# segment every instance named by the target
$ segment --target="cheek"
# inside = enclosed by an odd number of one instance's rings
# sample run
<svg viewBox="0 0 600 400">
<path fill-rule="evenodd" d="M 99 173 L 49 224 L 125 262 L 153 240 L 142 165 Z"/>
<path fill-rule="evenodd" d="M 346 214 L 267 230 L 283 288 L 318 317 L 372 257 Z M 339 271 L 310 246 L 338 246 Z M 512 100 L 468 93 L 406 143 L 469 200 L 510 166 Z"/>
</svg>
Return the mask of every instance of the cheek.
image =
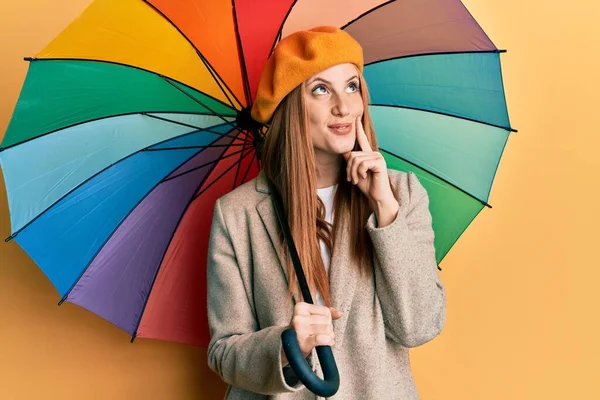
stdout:
<svg viewBox="0 0 600 400">
<path fill-rule="evenodd" d="M 307 112 L 308 120 L 309 124 L 313 125 L 317 125 L 321 119 L 320 112 L 322 112 L 322 107 L 320 107 L 316 104 L 313 102 L 309 100 L 305 100 L 305 104 Z"/>
<path fill-rule="evenodd" d="M 322 110 L 319 110 L 319 107 L 308 108 L 308 130 L 309 136 L 314 144 L 322 144 L 324 134 L 323 133 L 323 126 L 326 125 L 326 120 L 322 114 Z"/>
<path fill-rule="evenodd" d="M 353 100 L 351 104 L 350 105 L 350 111 L 354 116 L 362 115 L 364 111 L 364 107 L 361 96 L 357 95 Z"/>
<path fill-rule="evenodd" d="M 311 128 L 311 130 L 319 130 L 323 128 L 323 127 L 327 125 L 328 118 L 327 114 L 323 110 L 323 108 L 319 109 L 321 110 L 317 109 L 313 110 L 313 112 L 309 113 L 309 121 L 308 121 Z"/>
</svg>

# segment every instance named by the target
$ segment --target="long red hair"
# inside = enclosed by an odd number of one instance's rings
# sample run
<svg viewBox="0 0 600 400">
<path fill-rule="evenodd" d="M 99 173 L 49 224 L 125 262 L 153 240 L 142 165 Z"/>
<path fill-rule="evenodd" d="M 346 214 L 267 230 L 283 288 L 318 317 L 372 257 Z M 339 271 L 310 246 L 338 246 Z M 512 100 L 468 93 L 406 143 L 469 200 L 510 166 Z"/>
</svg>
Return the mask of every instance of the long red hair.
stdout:
<svg viewBox="0 0 600 400">
<path fill-rule="evenodd" d="M 262 166 L 266 175 L 274 184 L 280 193 L 291 231 L 313 299 L 316 303 L 315 288 L 319 290 L 327 306 L 333 306 L 329 286 L 329 281 L 321 255 L 318 240 L 322 239 L 332 255 L 336 235 L 342 234 L 344 226 L 348 226 L 352 253 L 351 257 L 361 265 L 361 273 L 373 273 L 373 245 L 364 227 L 369 216 L 372 211 L 368 200 L 359 188 L 346 180 L 346 161 L 340 154 L 341 166 L 333 207 L 335 217 L 332 226 L 325 219 L 325 206 L 317 194 L 317 175 L 313 145 L 307 127 L 308 116 L 303 97 L 304 84 L 301 84 L 286 96 L 276 109 L 262 146 Z M 369 96 L 364 77 L 359 73 L 359 88 L 364 106 L 362 123 L 367 137 L 373 151 L 378 151 L 377 142 L 368 110 Z M 302 299 L 294 268 L 280 229 L 280 237 L 289 275 L 288 302 L 294 292 Z M 358 142 L 353 149 L 358 150 Z"/>
</svg>

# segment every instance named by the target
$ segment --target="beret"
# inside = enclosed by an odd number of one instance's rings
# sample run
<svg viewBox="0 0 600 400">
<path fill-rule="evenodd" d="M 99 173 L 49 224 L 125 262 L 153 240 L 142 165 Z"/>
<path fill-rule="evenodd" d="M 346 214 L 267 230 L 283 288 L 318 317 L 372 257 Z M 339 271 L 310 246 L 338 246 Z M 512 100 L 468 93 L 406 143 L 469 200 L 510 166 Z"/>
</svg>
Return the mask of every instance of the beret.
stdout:
<svg viewBox="0 0 600 400">
<path fill-rule="evenodd" d="M 256 121 L 265 124 L 269 123 L 275 110 L 284 97 L 300 84 L 314 75 L 335 65 L 345 63 L 354 63 L 362 74 L 363 70 L 363 51 L 361 45 L 348 33 L 338 28 L 330 26 L 321 26 L 308 30 L 300 31 L 290 34 L 278 42 L 266 63 L 262 72 L 250 116 Z"/>
</svg>

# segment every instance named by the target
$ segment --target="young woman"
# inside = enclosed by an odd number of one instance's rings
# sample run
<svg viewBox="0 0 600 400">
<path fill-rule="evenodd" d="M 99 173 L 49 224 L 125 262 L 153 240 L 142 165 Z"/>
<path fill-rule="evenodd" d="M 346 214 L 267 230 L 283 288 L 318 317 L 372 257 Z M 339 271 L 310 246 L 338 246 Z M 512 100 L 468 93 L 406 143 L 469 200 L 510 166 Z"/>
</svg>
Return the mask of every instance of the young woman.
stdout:
<svg viewBox="0 0 600 400">
<path fill-rule="evenodd" d="M 217 200 L 214 210 L 208 260 L 208 312 L 211 340 L 208 349 L 208 365 L 229 384 L 226 399 L 317 399 L 298 379 L 286 360 L 280 334 L 291 326 L 296 331 L 301 349 L 315 372 L 323 378 L 314 346 L 331 345 L 341 378 L 335 399 L 392 399 L 413 400 L 419 398 L 410 369 L 409 349 L 430 341 L 440 333 L 445 323 L 445 290 L 438 276 L 428 195 L 415 174 L 388 169 L 378 148 L 368 111 L 368 93 L 363 76 L 363 55 L 361 46 L 347 33 L 331 26 L 291 34 L 279 42 L 263 71 L 252 113 L 253 119 L 269 125 L 262 150 L 262 169 L 257 177 Z M 267 180 L 271 180 L 281 195 L 291 230 L 316 305 L 303 302 L 295 272 L 275 215 Z"/>
</svg>

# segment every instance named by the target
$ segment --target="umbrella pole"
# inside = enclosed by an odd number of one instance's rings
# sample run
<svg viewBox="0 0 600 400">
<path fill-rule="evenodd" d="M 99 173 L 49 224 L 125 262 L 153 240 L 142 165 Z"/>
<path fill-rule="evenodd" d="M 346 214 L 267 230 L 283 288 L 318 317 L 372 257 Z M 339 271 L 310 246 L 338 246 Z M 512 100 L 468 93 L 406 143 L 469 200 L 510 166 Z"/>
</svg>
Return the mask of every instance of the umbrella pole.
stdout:
<svg viewBox="0 0 600 400">
<path fill-rule="evenodd" d="M 310 390 L 314 393 L 322 397 L 330 397 L 338 391 L 339 387 L 339 372 L 330 346 L 315 346 L 324 376 L 323 380 L 319 378 L 305 359 L 299 346 L 296 332 L 290 328 L 281 333 L 284 352 L 291 366 L 302 383 Z M 314 304 L 288 224 L 285 214 L 281 197 L 271 180 L 267 178 L 270 189 L 275 210 L 277 216 L 295 269 L 303 297 L 304 301 L 310 304 Z"/>
</svg>

